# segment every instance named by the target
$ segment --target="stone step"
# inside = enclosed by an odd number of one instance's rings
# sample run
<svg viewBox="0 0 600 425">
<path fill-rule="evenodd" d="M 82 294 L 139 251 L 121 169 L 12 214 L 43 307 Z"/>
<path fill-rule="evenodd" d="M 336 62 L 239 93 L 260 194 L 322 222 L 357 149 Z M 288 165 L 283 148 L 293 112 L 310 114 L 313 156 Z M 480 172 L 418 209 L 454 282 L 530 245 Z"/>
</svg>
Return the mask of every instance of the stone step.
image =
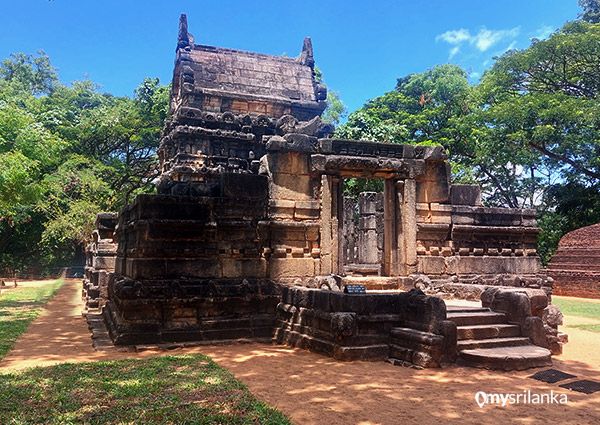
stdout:
<svg viewBox="0 0 600 425">
<path fill-rule="evenodd" d="M 487 312 L 491 312 L 490 308 L 479 307 L 457 306 L 447 305 L 447 313 L 472 313 Z"/>
<path fill-rule="evenodd" d="M 521 370 L 552 365 L 551 354 L 547 349 L 530 344 L 511 347 L 481 348 L 459 351 L 459 362 L 468 366 L 499 370 Z"/>
<path fill-rule="evenodd" d="M 418 342 L 424 344 L 432 346 L 437 345 L 442 345 L 443 341 L 443 336 L 410 328 L 395 327 L 391 329 L 390 334 L 392 341 L 397 338 L 401 340 L 410 340 Z"/>
<path fill-rule="evenodd" d="M 505 337 L 503 338 L 473 339 L 461 340 L 457 341 L 457 347 L 458 351 L 475 349 L 482 348 L 488 348 L 511 347 L 530 344 L 529 338 L 525 337 Z"/>
<path fill-rule="evenodd" d="M 494 338 L 516 337 L 521 335 L 520 326 L 508 324 L 488 324 L 484 325 L 458 326 L 457 331 L 458 340 L 476 340 Z"/>
<path fill-rule="evenodd" d="M 499 324 L 506 323 L 507 320 L 505 314 L 489 311 L 485 311 L 483 312 L 449 312 L 447 315 L 447 319 L 455 322 L 457 326 L 483 325 L 486 324 Z"/>
<path fill-rule="evenodd" d="M 344 266 L 344 271 L 348 274 L 362 276 L 360 275 L 367 276 L 371 276 L 375 275 L 376 276 L 381 275 L 381 269 L 382 267 L 380 263 L 372 264 L 361 264 L 355 263 L 353 264 L 348 264 Z"/>
<path fill-rule="evenodd" d="M 364 285 L 367 290 L 397 290 L 400 286 L 400 282 L 399 278 L 395 277 L 371 276 L 347 276 L 342 279 L 342 286 L 347 284 L 356 285 Z"/>
</svg>

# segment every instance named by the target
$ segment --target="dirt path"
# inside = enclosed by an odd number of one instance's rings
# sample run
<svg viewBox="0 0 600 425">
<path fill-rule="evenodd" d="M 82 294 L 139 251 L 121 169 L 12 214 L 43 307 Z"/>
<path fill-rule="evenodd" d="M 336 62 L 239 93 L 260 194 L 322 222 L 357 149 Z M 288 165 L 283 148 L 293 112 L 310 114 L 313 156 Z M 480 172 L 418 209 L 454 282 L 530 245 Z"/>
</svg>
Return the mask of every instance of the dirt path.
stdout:
<svg viewBox="0 0 600 425">
<path fill-rule="evenodd" d="M 523 424 L 544 423 L 598 423 L 600 419 L 600 392 L 593 395 L 570 392 L 555 385 L 541 383 L 527 377 L 534 371 L 502 373 L 469 368 L 452 367 L 440 370 L 417 370 L 393 366 L 384 362 L 360 362 L 342 363 L 314 353 L 277 346 L 254 344 L 236 344 L 225 346 L 214 346 L 169 351 L 168 354 L 200 352 L 211 356 L 220 364 L 233 372 L 237 378 L 246 383 L 254 394 L 287 414 L 297 424 L 381 424 L 453 422 L 468 423 L 519 423 Z M 14 349 L 4 360 L 0 372 L 36 365 L 44 365 L 66 361 L 75 362 L 93 360 L 160 355 L 165 352 L 122 353 L 118 352 L 100 353 L 93 351 L 86 324 L 80 314 L 80 282 L 66 282 L 48 306 L 45 313 L 33 323 L 28 331 L 17 343 Z M 569 328 L 570 342 L 566 347 L 564 355 L 554 361 L 554 367 L 586 379 L 600 380 L 600 338 L 597 334 Z M 497 393 L 522 393 L 527 390 L 536 393 L 568 393 L 569 405 L 515 405 L 506 407 L 492 406 L 478 407 L 474 400 L 475 392 L 482 391 Z"/>
</svg>

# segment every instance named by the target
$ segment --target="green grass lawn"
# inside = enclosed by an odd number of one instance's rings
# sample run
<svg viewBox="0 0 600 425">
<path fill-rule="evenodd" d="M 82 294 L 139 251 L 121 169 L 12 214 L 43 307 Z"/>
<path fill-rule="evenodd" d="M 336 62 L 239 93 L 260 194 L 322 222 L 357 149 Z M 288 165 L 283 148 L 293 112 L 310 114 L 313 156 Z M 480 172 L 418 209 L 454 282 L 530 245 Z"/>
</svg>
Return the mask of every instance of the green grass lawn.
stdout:
<svg viewBox="0 0 600 425">
<path fill-rule="evenodd" d="M 600 320 L 600 303 L 591 301 L 583 301 L 579 299 L 571 299 L 567 297 L 553 296 L 551 301 L 558 306 L 563 314 L 569 316 L 575 316 L 595 319 Z"/>
<path fill-rule="evenodd" d="M 596 320 L 600 320 L 600 303 L 596 302 L 571 299 L 567 297 L 553 296 L 552 299 L 553 304 L 557 304 L 564 316 L 574 316 Z M 584 324 L 572 325 L 569 327 L 600 333 L 600 324 L 596 323 L 591 323 L 589 324 Z"/>
<path fill-rule="evenodd" d="M 19 336 L 24 333 L 29 325 L 40 313 L 44 304 L 49 300 L 56 291 L 65 282 L 61 279 L 32 287 L 18 286 L 17 288 L 4 291 L 0 297 L 0 360 L 8 353 Z"/>
<path fill-rule="evenodd" d="M 35 423 L 54 424 L 77 423 L 112 424 L 120 423 L 149 424 L 290 424 L 289 420 L 281 413 L 258 400 L 229 372 L 204 355 L 188 355 L 150 358 L 142 360 L 125 360 L 61 365 L 31 369 L 18 373 L 0 375 L 0 424 L 24 424 Z"/>
</svg>

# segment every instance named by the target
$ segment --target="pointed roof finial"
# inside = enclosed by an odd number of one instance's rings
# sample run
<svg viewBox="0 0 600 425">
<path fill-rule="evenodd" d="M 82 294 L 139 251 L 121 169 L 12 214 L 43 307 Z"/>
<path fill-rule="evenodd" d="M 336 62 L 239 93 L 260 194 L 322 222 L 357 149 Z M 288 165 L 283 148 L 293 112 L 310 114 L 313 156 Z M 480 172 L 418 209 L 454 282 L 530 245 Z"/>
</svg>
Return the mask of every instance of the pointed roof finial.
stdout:
<svg viewBox="0 0 600 425">
<path fill-rule="evenodd" d="M 301 64 L 309 66 L 313 69 L 315 63 L 314 59 L 313 52 L 312 42 L 310 37 L 305 37 L 301 54 L 300 59 Z"/>
<path fill-rule="evenodd" d="M 187 18 L 186 14 L 181 14 L 179 21 L 179 28 L 178 41 L 177 48 L 183 48 L 190 45 L 190 40 L 187 23 Z"/>
</svg>

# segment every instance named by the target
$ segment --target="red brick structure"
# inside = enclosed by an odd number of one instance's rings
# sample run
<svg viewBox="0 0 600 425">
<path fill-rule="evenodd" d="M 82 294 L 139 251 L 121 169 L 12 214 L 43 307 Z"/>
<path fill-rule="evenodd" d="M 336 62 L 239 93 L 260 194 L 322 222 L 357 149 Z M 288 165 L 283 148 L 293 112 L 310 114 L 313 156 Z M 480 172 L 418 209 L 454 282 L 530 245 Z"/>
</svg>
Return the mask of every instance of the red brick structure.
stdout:
<svg viewBox="0 0 600 425">
<path fill-rule="evenodd" d="M 548 267 L 550 276 L 554 279 L 554 294 L 559 295 L 592 298 L 600 298 L 600 223 L 581 228 L 568 233 L 560 240 L 558 248 Z"/>
</svg>

